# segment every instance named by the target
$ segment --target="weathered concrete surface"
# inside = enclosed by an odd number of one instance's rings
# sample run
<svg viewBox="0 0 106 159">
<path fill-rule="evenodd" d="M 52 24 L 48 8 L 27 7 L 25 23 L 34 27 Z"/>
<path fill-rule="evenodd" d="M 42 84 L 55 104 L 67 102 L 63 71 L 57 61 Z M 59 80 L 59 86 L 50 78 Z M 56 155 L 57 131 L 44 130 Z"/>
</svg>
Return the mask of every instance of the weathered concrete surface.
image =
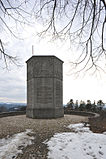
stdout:
<svg viewBox="0 0 106 159">
<path fill-rule="evenodd" d="M 63 61 L 54 56 L 32 56 L 27 62 L 27 109 L 26 113 L 27 117 L 36 118 L 55 118 L 62 117 L 64 116 L 63 103 L 63 71 L 62 67 Z"/>
</svg>

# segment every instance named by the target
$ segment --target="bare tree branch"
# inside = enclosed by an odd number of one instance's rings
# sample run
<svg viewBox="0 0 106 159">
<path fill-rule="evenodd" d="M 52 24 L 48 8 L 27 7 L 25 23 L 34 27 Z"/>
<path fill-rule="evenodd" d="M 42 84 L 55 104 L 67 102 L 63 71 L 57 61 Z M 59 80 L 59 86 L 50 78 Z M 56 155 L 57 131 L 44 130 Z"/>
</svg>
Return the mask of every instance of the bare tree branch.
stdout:
<svg viewBox="0 0 106 159">
<path fill-rule="evenodd" d="M 25 23 L 30 24 L 30 20 L 29 20 L 32 15 L 35 17 L 35 21 L 42 23 L 44 26 L 44 30 L 39 32 L 38 36 L 45 36 L 49 33 L 50 34 L 52 34 L 52 39 L 57 39 L 57 38 L 61 39 L 65 41 L 69 40 L 70 42 L 71 43 L 76 44 L 77 47 L 81 47 L 82 51 L 78 57 L 76 61 L 74 61 L 70 62 L 76 66 L 82 65 L 83 62 L 83 68 L 80 70 L 88 70 L 92 68 L 93 67 L 97 70 L 102 70 L 98 64 L 98 62 L 101 57 L 105 57 L 106 59 L 106 45 L 105 47 L 106 40 L 105 36 L 106 32 L 105 33 L 106 25 L 106 1 L 104 0 L 49 0 L 32 0 L 34 1 L 27 0 L 19 1 L 15 1 L 5 0 L 7 1 L 0 0 L 0 10 L 2 14 L 0 18 L 4 26 L 13 36 L 17 38 L 16 34 L 10 28 L 5 20 L 5 17 L 9 17 L 17 23 Z M 1 39 L 0 47 L 1 45 L 0 51 L 3 55 L 4 53 L 3 49 L 2 47 L 3 43 Z M 6 59 L 4 58 L 4 59 L 6 63 Z"/>
</svg>

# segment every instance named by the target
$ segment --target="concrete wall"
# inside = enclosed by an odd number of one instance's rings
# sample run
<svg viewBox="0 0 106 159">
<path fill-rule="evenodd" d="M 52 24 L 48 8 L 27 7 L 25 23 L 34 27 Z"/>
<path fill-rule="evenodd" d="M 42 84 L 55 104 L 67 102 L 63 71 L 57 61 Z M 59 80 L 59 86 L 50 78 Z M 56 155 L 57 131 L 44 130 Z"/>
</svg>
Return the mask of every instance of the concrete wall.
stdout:
<svg viewBox="0 0 106 159">
<path fill-rule="evenodd" d="M 99 117 L 99 114 L 92 112 L 80 111 L 76 111 L 75 109 L 75 111 L 68 108 L 64 108 L 64 114 L 75 115 L 85 116 L 92 117 Z"/>
<path fill-rule="evenodd" d="M 12 116 L 21 115 L 25 115 L 26 113 L 26 111 L 18 111 L 14 112 L 6 112 L 0 113 L 0 118 L 5 117 Z"/>
<path fill-rule="evenodd" d="M 63 61 L 54 56 L 32 56 L 27 62 L 27 112 L 26 110 L 27 117 L 36 118 L 56 118 L 64 116 L 63 103 L 63 71 L 62 67 Z"/>
</svg>

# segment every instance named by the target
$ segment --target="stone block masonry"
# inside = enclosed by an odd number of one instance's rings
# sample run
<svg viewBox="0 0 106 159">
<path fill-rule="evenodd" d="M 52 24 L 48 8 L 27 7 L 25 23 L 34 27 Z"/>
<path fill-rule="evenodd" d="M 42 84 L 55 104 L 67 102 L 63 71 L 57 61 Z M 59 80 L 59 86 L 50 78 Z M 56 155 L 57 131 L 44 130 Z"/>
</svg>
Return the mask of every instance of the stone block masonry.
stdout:
<svg viewBox="0 0 106 159">
<path fill-rule="evenodd" d="M 28 59 L 26 63 L 27 63 L 27 105 L 26 116 L 32 118 L 39 118 L 46 119 L 63 117 L 64 116 L 63 103 L 63 62 L 58 58 L 55 56 L 33 56 L 29 59 Z"/>
</svg>

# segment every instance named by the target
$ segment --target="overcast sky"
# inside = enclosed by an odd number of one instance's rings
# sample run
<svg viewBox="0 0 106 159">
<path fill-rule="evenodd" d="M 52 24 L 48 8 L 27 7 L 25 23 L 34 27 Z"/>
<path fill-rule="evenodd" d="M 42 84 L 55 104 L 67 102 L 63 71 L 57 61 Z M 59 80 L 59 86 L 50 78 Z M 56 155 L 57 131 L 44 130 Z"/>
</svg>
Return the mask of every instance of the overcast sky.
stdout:
<svg viewBox="0 0 106 159">
<path fill-rule="evenodd" d="M 25 29 L 23 33 L 27 38 L 21 41 L 19 39 L 9 38 L 8 48 L 10 52 L 15 52 L 15 53 L 19 58 L 20 56 L 22 66 L 18 68 L 17 67 L 13 65 L 11 66 L 9 71 L 5 69 L 0 68 L 0 102 L 26 102 L 26 65 L 25 61 L 32 56 L 32 45 L 34 45 L 34 54 L 37 55 L 55 55 L 64 61 L 63 68 L 64 68 L 63 77 L 63 99 L 64 103 L 67 103 L 71 98 L 75 100 L 85 100 L 89 99 L 93 101 L 93 100 L 97 100 L 101 99 L 105 102 L 106 102 L 105 97 L 106 84 L 105 75 L 100 78 L 95 78 L 95 76 L 90 76 L 86 74 L 86 76 L 82 78 L 81 76 L 78 78 L 74 78 L 76 77 L 69 74 L 71 74 L 70 65 L 68 62 L 71 57 L 71 52 L 73 55 L 74 51 L 75 50 L 67 50 L 67 46 L 63 47 L 61 47 L 61 45 L 53 43 L 47 42 L 49 41 L 45 39 L 40 41 L 35 37 L 33 36 L 34 30 L 29 27 L 26 27 L 26 31 Z"/>
<path fill-rule="evenodd" d="M 98 77 L 92 76 L 88 74 L 85 75 L 84 72 L 80 72 L 80 77 L 75 78 L 75 76 L 70 75 L 73 71 L 69 61 L 72 61 L 73 57 L 77 55 L 80 51 L 81 50 L 76 50 L 73 45 L 71 49 L 69 49 L 69 44 L 67 43 L 61 44 L 60 41 L 50 42 L 48 42 L 48 37 L 44 39 L 39 39 L 36 35 L 36 31 L 43 27 L 40 24 L 36 23 L 33 27 L 29 26 L 27 26 L 20 30 L 23 40 L 20 40 L 13 37 L 9 34 L 8 35 L 3 32 L 1 32 L 1 37 L 6 40 L 5 41 L 6 49 L 7 49 L 9 54 L 18 56 L 20 58 L 20 62 L 22 66 L 17 68 L 14 64 L 10 66 L 9 70 L 3 69 L 2 64 L 3 64 L 1 60 L 0 61 L 0 102 L 26 102 L 26 60 L 32 56 L 32 45 L 34 45 L 34 55 L 54 55 L 64 61 L 63 68 L 63 101 L 65 105 L 70 99 L 79 100 L 85 100 L 89 99 L 92 101 L 102 99 L 105 103 L 106 101 L 106 75 L 101 74 L 101 77 Z"/>
</svg>

